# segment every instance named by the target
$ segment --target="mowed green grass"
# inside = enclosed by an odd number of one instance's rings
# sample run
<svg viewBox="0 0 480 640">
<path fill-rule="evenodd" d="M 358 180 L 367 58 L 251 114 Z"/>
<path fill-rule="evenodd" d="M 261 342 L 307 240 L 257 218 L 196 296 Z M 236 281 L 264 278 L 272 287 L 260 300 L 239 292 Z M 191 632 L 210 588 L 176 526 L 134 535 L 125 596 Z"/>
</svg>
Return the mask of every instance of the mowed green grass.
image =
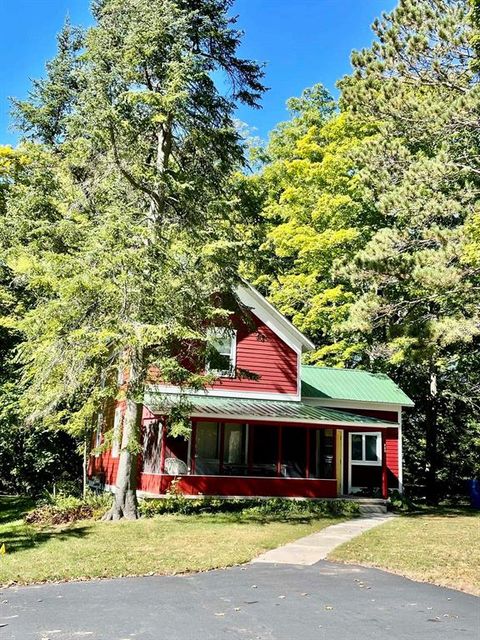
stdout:
<svg viewBox="0 0 480 640">
<path fill-rule="evenodd" d="M 23 516 L 31 506 L 30 502 L 17 498 L 0 498 L 0 545 L 6 543 L 7 554 L 0 556 L 0 585 L 11 583 L 26 584 L 38 582 L 149 574 L 169 574 L 212 569 L 247 562 L 262 552 L 339 522 L 341 518 L 328 517 L 312 519 L 298 516 L 279 517 L 235 514 L 194 515 L 188 516 L 170 515 L 130 522 L 107 523 L 96 521 L 83 521 L 72 525 L 44 528 L 24 524 Z"/>
<path fill-rule="evenodd" d="M 435 511 L 430 510 L 411 515 L 403 515 L 362 535 L 339 547 L 330 554 L 329 559 L 382 568 L 418 580 L 455 588 L 480 595 L 480 512 L 466 509 L 439 509 Z"/>
</svg>

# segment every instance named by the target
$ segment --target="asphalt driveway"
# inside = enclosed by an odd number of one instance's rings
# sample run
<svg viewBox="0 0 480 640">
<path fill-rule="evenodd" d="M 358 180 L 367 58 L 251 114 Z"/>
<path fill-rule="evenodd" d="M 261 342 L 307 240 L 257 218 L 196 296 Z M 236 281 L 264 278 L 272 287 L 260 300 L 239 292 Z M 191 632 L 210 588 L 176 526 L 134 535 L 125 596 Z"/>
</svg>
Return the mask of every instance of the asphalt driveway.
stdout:
<svg viewBox="0 0 480 640">
<path fill-rule="evenodd" d="M 95 640 L 290 640 L 398 640 L 480 640 L 480 598 L 454 591 L 415 582 L 377 570 L 324 562 L 311 566 L 277 566 L 269 564 L 255 564 L 188 576 L 134 578 L 4 589 L 0 591 L 0 639 L 5 640 L 77 640 L 83 638 Z"/>
</svg>

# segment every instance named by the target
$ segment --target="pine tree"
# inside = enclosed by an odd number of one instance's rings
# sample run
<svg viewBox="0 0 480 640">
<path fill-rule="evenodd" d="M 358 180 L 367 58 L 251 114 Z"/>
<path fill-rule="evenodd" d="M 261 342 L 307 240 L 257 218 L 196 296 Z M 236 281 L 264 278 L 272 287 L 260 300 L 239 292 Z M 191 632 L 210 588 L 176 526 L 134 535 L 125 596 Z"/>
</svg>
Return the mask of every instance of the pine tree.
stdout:
<svg viewBox="0 0 480 640">
<path fill-rule="evenodd" d="M 230 311 L 222 300 L 231 298 L 236 281 L 236 255 L 240 241 L 234 233 L 229 177 L 244 161 L 243 143 L 234 123 L 234 111 L 238 103 L 256 106 L 263 90 L 261 67 L 236 55 L 241 37 L 228 13 L 231 0 L 99 0 L 92 5 L 96 24 L 82 36 L 83 50 L 71 46 L 67 55 L 61 50 L 29 104 L 18 105 L 25 132 L 46 154 L 54 188 L 49 200 L 52 243 L 41 247 L 36 244 L 33 193 L 18 193 L 9 200 L 13 230 L 7 252 L 10 266 L 36 295 L 35 307 L 20 317 L 18 324 L 24 336 L 20 353 L 24 366 L 24 404 L 33 419 L 79 432 L 92 426 L 96 414 L 113 396 L 126 403 L 114 506 L 108 518 L 136 517 L 136 490 L 140 416 L 145 384 L 153 365 L 163 378 L 182 387 L 202 388 L 209 378 L 189 371 L 177 357 L 184 342 L 205 343 L 207 323 L 228 323 Z M 229 92 L 220 92 L 214 78 L 222 73 L 229 85 Z"/>
</svg>

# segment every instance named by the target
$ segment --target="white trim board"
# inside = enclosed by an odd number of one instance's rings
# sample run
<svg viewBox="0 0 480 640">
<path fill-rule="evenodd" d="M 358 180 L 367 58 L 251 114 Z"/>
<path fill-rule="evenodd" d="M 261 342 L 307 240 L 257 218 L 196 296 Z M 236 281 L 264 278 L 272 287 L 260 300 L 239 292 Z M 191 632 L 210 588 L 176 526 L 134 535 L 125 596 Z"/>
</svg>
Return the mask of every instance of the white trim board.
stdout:
<svg viewBox="0 0 480 640">
<path fill-rule="evenodd" d="M 210 414 L 196 413 L 194 409 L 190 415 L 192 419 L 208 421 L 217 421 L 228 422 L 232 420 L 249 423 L 253 422 L 258 423 L 289 424 L 293 423 L 300 425 L 314 425 L 330 427 L 346 427 L 354 429 L 369 429 L 390 428 L 393 426 L 387 423 L 371 423 L 361 424 L 352 422 L 340 421 L 329 419 L 322 420 L 312 419 L 302 419 L 286 417 L 267 417 L 237 414 Z M 160 411 L 155 412 L 150 409 L 155 415 L 161 415 Z"/>
<path fill-rule="evenodd" d="M 267 392 L 257 392 L 230 390 L 215 389 L 195 390 L 183 389 L 180 387 L 161 385 L 146 385 L 147 390 L 153 393 L 168 394 L 184 394 L 198 396 L 223 397 L 228 398 L 268 400 L 277 401 L 300 401 L 300 394 L 287 394 Z"/>
<path fill-rule="evenodd" d="M 297 352 L 308 351 L 315 349 L 315 345 L 308 339 L 288 320 L 278 311 L 253 287 L 249 283 L 245 282 L 235 290 L 240 301 L 248 308 L 277 335 L 288 345 Z"/>
<path fill-rule="evenodd" d="M 322 406 L 336 408 L 342 408 L 355 410 L 356 409 L 366 409 L 388 411 L 395 413 L 401 412 L 403 405 L 398 404 L 384 403 L 365 401 L 358 401 L 337 399 L 325 398 L 318 398 L 302 396 L 302 402 L 314 406 Z"/>
</svg>

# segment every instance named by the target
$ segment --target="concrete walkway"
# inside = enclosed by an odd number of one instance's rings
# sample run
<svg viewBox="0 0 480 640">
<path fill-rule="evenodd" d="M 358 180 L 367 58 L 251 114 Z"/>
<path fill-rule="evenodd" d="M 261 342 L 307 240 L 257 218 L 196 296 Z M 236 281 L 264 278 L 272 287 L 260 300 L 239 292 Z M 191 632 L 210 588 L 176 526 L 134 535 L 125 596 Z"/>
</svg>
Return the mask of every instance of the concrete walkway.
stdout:
<svg viewBox="0 0 480 640">
<path fill-rule="evenodd" d="M 302 538 L 262 554 L 251 562 L 257 563 L 270 563 L 296 565 L 312 565 L 327 558 L 328 554 L 338 546 L 367 531 L 389 520 L 394 516 L 390 514 L 374 515 L 350 520 L 346 522 L 327 527 L 319 532 Z"/>
</svg>

